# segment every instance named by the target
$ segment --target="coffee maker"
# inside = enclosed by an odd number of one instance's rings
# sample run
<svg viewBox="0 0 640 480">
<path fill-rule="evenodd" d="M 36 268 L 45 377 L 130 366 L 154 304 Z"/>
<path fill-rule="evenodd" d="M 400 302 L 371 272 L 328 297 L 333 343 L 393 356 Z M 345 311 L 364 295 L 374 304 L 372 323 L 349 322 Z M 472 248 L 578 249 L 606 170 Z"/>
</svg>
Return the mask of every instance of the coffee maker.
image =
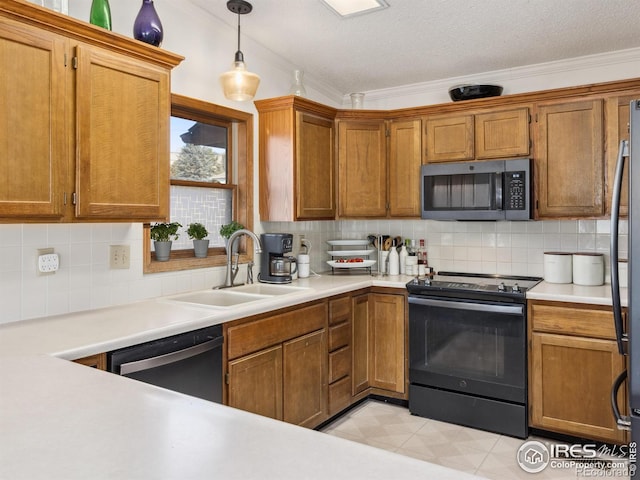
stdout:
<svg viewBox="0 0 640 480">
<path fill-rule="evenodd" d="M 262 248 L 260 271 L 258 278 L 259 281 L 265 283 L 290 283 L 292 280 L 292 274 L 296 273 L 297 266 L 295 257 L 285 255 L 293 250 L 293 235 L 285 233 L 263 233 L 260 237 Z"/>
</svg>

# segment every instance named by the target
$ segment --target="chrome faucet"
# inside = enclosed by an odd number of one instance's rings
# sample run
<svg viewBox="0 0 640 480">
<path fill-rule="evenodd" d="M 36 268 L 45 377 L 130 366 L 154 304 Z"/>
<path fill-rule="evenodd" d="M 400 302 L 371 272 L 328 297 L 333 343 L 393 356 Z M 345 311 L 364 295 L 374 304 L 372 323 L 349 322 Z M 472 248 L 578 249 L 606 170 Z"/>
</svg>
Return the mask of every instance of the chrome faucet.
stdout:
<svg viewBox="0 0 640 480">
<path fill-rule="evenodd" d="M 235 266 L 233 263 L 233 246 L 238 237 L 242 235 L 248 235 L 253 239 L 254 243 L 255 253 L 261 253 L 262 250 L 261 243 L 257 235 L 251 231 L 246 229 L 240 229 L 232 233 L 227 242 L 227 265 L 225 281 L 223 288 L 232 287 L 234 281 L 239 269 L 238 262 L 239 254 L 235 253 Z"/>
</svg>

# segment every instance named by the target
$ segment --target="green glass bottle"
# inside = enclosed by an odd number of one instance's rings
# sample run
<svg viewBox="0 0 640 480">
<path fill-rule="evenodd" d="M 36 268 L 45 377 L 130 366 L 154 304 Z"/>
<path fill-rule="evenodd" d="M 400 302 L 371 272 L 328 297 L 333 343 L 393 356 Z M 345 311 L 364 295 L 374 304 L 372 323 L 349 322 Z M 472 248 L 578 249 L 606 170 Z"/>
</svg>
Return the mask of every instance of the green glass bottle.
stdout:
<svg viewBox="0 0 640 480">
<path fill-rule="evenodd" d="M 108 0 L 92 0 L 90 12 L 90 23 L 104 28 L 112 31 L 111 19 L 111 15 L 110 8 Z"/>
</svg>

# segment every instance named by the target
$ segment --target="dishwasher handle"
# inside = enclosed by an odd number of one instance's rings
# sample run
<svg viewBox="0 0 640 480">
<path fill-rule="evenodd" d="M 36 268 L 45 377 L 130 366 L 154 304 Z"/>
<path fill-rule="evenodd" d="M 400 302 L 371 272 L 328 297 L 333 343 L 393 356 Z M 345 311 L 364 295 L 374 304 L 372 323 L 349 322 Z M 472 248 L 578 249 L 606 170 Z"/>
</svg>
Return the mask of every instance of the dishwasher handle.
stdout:
<svg viewBox="0 0 640 480">
<path fill-rule="evenodd" d="M 121 364 L 120 369 L 120 375 L 126 375 L 141 371 L 147 370 L 172 363 L 187 359 L 222 346 L 225 339 L 221 336 L 212 340 L 177 351 L 140 360 Z"/>
</svg>

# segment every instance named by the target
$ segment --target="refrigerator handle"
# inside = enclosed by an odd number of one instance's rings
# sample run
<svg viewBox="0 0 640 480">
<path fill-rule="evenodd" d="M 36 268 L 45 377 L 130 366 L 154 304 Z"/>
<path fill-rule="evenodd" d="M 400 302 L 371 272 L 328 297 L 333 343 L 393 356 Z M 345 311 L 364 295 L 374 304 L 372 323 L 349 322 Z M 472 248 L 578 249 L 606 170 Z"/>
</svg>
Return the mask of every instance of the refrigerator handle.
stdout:
<svg viewBox="0 0 640 480">
<path fill-rule="evenodd" d="M 628 141 L 622 140 L 620 143 L 614 181 L 612 200 L 610 248 L 611 278 L 611 285 L 614 322 L 619 353 L 623 355 L 627 353 L 627 336 L 624 330 L 620 297 L 619 275 L 618 264 L 618 228 L 619 220 L 620 200 L 625 159 L 628 155 Z"/>
<path fill-rule="evenodd" d="M 624 370 L 616 379 L 612 387 L 611 394 L 611 404 L 615 421 L 617 426 L 619 430 L 631 430 L 631 424 L 630 417 L 621 415 L 618 406 L 617 400 L 618 392 L 627 377 L 627 370 Z"/>
</svg>

